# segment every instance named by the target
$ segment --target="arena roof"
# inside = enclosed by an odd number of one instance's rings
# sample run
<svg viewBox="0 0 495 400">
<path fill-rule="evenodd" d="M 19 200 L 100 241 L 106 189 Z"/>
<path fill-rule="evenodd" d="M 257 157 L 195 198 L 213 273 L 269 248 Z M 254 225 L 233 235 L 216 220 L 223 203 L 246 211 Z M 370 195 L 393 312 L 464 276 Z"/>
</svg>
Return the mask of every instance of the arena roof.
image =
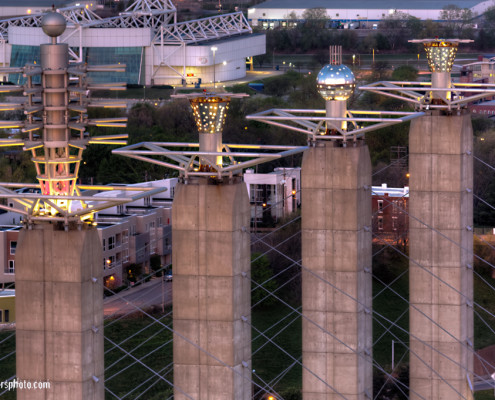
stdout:
<svg viewBox="0 0 495 400">
<path fill-rule="evenodd" d="M 347 0 L 344 2 L 341 0 L 306 0 L 302 2 L 301 0 L 270 0 L 253 6 L 252 8 L 265 9 L 309 9 L 313 8 L 336 9 L 395 9 L 399 10 L 414 9 L 441 9 L 446 6 L 451 5 L 455 5 L 461 8 L 471 8 L 485 1 L 479 0 L 438 0 L 434 1 L 428 0 L 411 0 L 406 2 L 403 0 Z"/>
<path fill-rule="evenodd" d="M 55 5 L 55 7 L 59 7 L 75 2 L 60 0 L 14 0 L 16 1 L 10 0 L 0 0 L 0 7 L 44 7 L 51 8 L 52 5 Z"/>
</svg>

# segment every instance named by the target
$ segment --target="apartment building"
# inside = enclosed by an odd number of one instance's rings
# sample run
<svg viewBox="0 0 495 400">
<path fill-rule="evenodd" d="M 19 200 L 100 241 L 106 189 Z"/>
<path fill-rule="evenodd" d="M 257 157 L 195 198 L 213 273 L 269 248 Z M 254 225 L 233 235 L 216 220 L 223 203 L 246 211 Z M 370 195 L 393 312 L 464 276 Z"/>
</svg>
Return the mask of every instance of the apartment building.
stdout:
<svg viewBox="0 0 495 400">
<path fill-rule="evenodd" d="M 166 187 L 165 191 L 152 197 L 148 197 L 107 209 L 96 214 L 95 219 L 103 251 L 102 267 L 104 271 L 104 282 L 107 287 L 117 287 L 127 283 L 128 268 L 133 265 L 139 267 L 144 272 L 150 272 L 150 257 L 159 255 L 161 265 L 165 266 L 171 263 L 171 209 L 173 197 L 178 179 L 172 178 L 164 180 L 141 183 L 135 186 L 143 186 Z M 0 226 L 0 257 L 2 264 L 0 271 L 0 287 L 15 281 L 15 253 L 20 226 L 20 217 L 13 213 L 0 214 L 0 222 L 11 221 L 17 224 Z M 98 193 L 98 196 L 117 196 L 119 191 L 112 192 Z"/>
<path fill-rule="evenodd" d="M 251 220 L 256 223 L 269 222 L 275 222 L 297 210 L 300 205 L 301 198 L 300 193 L 301 168 L 275 168 L 273 172 L 267 173 L 257 173 L 252 169 L 245 170 L 244 181 L 247 187 L 251 206 Z"/>
</svg>

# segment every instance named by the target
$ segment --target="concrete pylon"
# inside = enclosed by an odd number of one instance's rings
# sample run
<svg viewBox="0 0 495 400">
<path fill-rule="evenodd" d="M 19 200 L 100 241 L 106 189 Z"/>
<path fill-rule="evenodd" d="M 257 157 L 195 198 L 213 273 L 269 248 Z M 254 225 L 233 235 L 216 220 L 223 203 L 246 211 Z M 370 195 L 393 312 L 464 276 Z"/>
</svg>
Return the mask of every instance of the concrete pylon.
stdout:
<svg viewBox="0 0 495 400">
<path fill-rule="evenodd" d="M 178 400 L 192 398 L 196 400 L 251 400 L 251 355 L 250 296 L 251 290 L 250 277 L 250 238 L 249 234 L 250 208 L 246 185 L 237 177 L 237 182 L 230 184 L 209 184 L 206 178 L 190 179 L 188 184 L 177 184 L 172 210 L 173 216 L 173 265 L 174 367 L 174 398 Z"/>
<path fill-rule="evenodd" d="M 96 228 L 84 225 L 79 229 L 56 229 L 56 224 L 45 223 L 21 230 L 16 253 L 16 358 L 17 380 L 29 382 L 50 382 L 50 389 L 17 390 L 17 400 L 49 400 L 54 399 L 89 400 L 104 400 L 103 326 L 102 251 Z"/>
<path fill-rule="evenodd" d="M 443 111 L 429 111 L 425 116 L 412 121 L 409 136 L 410 194 L 409 208 L 410 216 L 410 306 L 410 399 L 472 399 L 473 395 L 469 386 L 469 379 L 472 383 L 473 353 L 472 345 L 473 341 L 473 279 L 471 266 L 473 261 L 473 235 L 469 228 L 473 222 L 473 169 L 471 152 L 473 140 L 470 114 L 464 110 L 448 116 Z"/>
<path fill-rule="evenodd" d="M 302 261 L 305 268 L 302 273 L 303 343 L 303 400 L 358 399 L 363 400 L 372 395 L 372 321 L 371 316 L 372 298 L 371 285 L 372 281 L 371 268 L 371 164 L 368 148 L 361 139 L 354 143 L 348 142 L 348 147 L 342 147 L 342 141 L 319 141 L 304 153 L 302 167 Z"/>
</svg>

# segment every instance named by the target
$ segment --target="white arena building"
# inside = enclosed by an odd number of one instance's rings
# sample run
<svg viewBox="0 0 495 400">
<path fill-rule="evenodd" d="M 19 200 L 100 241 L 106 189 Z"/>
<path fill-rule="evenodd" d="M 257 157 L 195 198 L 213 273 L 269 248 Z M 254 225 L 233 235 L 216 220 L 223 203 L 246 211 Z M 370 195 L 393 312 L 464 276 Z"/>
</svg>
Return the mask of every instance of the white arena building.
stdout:
<svg viewBox="0 0 495 400">
<path fill-rule="evenodd" d="M 398 12 L 406 14 L 424 20 L 441 21 L 441 14 L 445 6 L 454 5 L 462 9 L 470 9 L 475 17 L 482 14 L 489 8 L 495 5 L 493 0 L 412 0 L 408 1 L 400 0 L 308 0 L 304 1 L 296 0 L 270 0 L 254 6 L 248 9 L 248 19 L 252 26 L 259 26 L 268 29 L 287 25 L 292 15 L 296 15 L 296 19 L 302 20 L 302 16 L 305 10 L 316 8 L 325 9 L 329 19 L 344 22 L 361 22 L 366 27 L 370 28 L 373 24 Z"/>
<path fill-rule="evenodd" d="M 184 22 L 177 22 L 177 11 L 171 0 L 137 0 L 117 17 L 101 18 L 93 10 L 96 6 L 91 1 L 85 0 L 66 6 L 60 6 L 60 1 L 56 2 L 57 11 L 64 15 L 67 21 L 67 30 L 58 40 L 70 44 L 72 62 L 86 62 L 90 65 L 113 64 L 126 64 L 126 74 L 104 72 L 92 73 L 91 79 L 95 82 L 100 81 L 152 85 L 195 83 L 200 79 L 204 83 L 229 81 L 246 76 L 246 58 L 265 53 L 265 35 L 254 34 L 245 17 L 239 12 Z M 39 0 L 19 0 L 17 7 L 12 7 L 12 0 L 0 0 L 0 9 L 4 8 L 0 15 L 25 14 L 0 21 L 0 66 L 18 67 L 39 62 L 39 45 L 50 41 L 43 32 L 40 23 L 44 11 L 50 10 L 53 1 L 45 1 L 43 6 Z M 11 75 L 2 77 L 16 84 L 22 83 L 22 75 Z"/>
</svg>

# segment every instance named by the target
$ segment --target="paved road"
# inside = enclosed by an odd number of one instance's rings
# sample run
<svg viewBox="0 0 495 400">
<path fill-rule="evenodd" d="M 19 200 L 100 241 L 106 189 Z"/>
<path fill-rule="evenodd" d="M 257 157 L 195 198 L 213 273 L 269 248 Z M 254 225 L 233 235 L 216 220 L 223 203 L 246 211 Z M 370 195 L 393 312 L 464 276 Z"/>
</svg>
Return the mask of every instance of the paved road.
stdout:
<svg viewBox="0 0 495 400">
<path fill-rule="evenodd" d="M 122 315 L 138 311 L 137 307 L 145 309 L 154 306 L 169 305 L 172 301 L 172 282 L 162 282 L 161 278 L 156 278 L 151 281 L 109 297 L 104 300 L 104 316 Z"/>
</svg>

